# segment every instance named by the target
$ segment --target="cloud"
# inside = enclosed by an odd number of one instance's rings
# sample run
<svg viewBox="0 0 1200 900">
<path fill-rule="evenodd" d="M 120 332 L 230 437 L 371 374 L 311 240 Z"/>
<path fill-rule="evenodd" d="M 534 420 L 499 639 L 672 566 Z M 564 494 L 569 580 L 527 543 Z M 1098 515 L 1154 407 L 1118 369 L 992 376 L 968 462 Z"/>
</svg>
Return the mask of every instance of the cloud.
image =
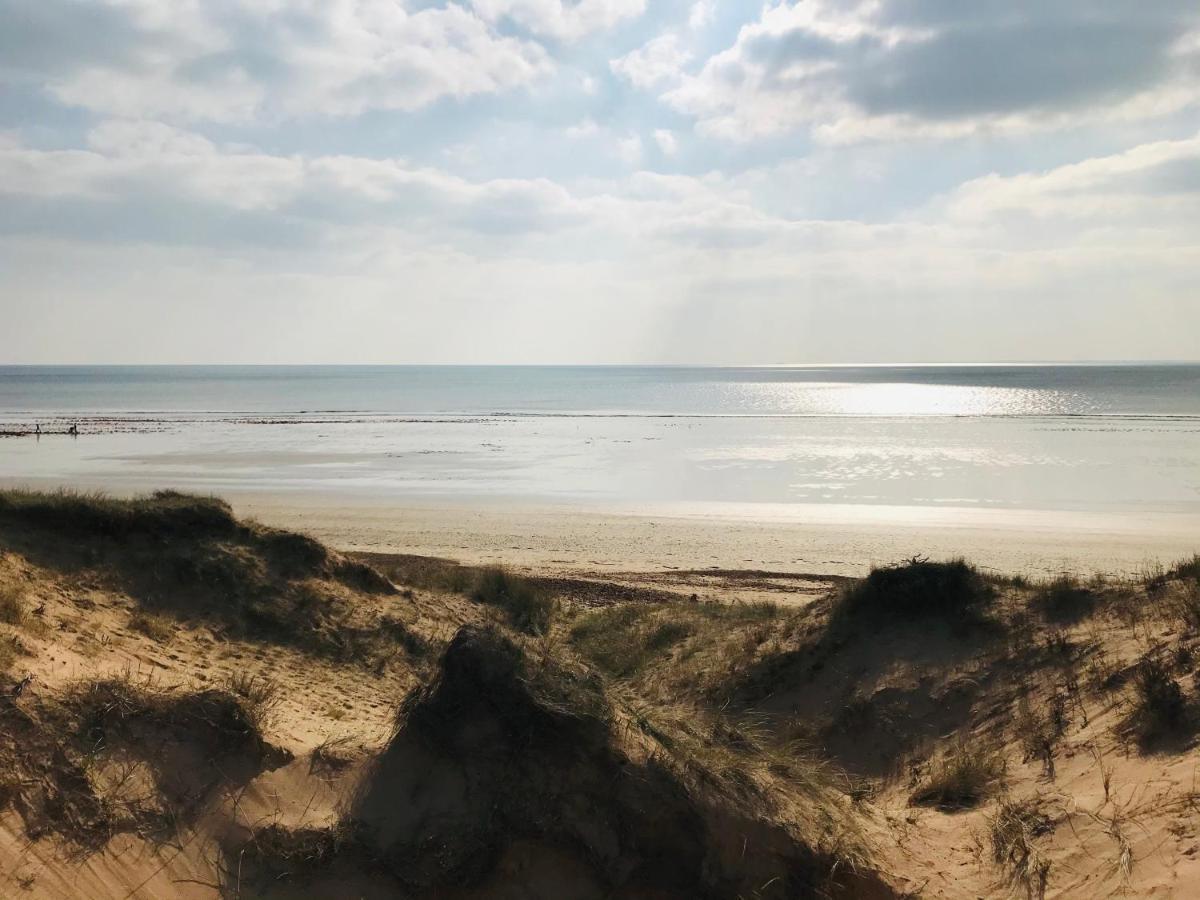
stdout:
<svg viewBox="0 0 1200 900">
<path fill-rule="evenodd" d="M 1134 233 L 1148 228 L 1158 232 L 1157 243 L 1196 243 L 1198 227 L 1195 212 L 1200 201 L 1200 135 L 1187 139 L 1146 143 L 1119 153 L 1057 167 L 1045 172 L 1006 176 L 990 175 L 970 180 L 930 204 L 932 215 L 961 224 L 1003 224 L 1009 234 L 1030 236 L 1029 223 L 1055 223 L 1057 233 Z M 1033 240 L 1044 240 L 1044 232 L 1039 230 Z"/>
<path fill-rule="evenodd" d="M 629 81 L 633 86 L 643 90 L 647 90 L 678 82 L 681 77 L 684 64 L 691 58 L 691 54 L 681 46 L 678 37 L 670 32 L 652 40 L 643 46 L 623 56 L 610 61 L 611 70 Z"/>
<path fill-rule="evenodd" d="M 261 4 L 251 0 L 165 5 L 149 0 L 105 0 L 84 4 L 63 0 L 42 0 L 32 5 L 14 0 L 0 0 L 0 71 L 12 80 L 39 85 L 60 102 L 108 115 L 188 121 L 242 122 L 257 118 L 355 115 L 369 109 L 415 110 L 443 99 L 504 92 L 533 82 L 553 71 L 549 56 L 538 43 L 499 34 L 479 16 L 457 4 L 410 11 L 398 3 L 379 0 Z"/>
<path fill-rule="evenodd" d="M 663 98 L 676 110 L 695 116 L 709 132 L 740 139 L 805 127 L 830 140 L 889 134 L 964 134 L 983 128 L 1027 129 L 1074 120 L 1161 113 L 1200 100 L 1200 58 L 1195 50 L 1200 11 L 1194 4 L 1167 0 L 1148 9 L 1113 0 L 1070 0 L 1041 4 L 923 0 L 782 0 L 764 8 L 758 20 L 743 27 L 732 46 L 710 58 L 696 75 L 685 75 Z"/>
<path fill-rule="evenodd" d="M 82 359 L 97 346 L 118 347 L 132 320 L 160 360 L 197 359 L 301 361 L 360 359 L 553 361 L 567 358 L 739 362 L 812 358 L 945 358 L 947 345 L 958 355 L 1063 355 L 1067 331 L 1052 323 L 1085 322 L 1097 337 L 1070 346 L 1072 355 L 1184 356 L 1200 319 L 1191 298 L 1200 287 L 1200 222 L 1194 217 L 1200 138 L 1152 142 L 1045 171 L 976 178 L 896 220 L 824 220 L 772 213 L 739 178 L 630 172 L 620 177 L 563 184 L 540 178 L 469 179 L 401 159 L 273 153 L 220 141 L 157 122 L 117 120 L 99 123 L 88 135 L 86 150 L 39 150 L 9 135 L 0 140 L 0 254 L 5 271 L 6 319 L 27 347 L 52 346 L 59 355 Z M 54 329 L 37 316 L 52 308 Z"/>
<path fill-rule="evenodd" d="M 593 32 L 607 30 L 625 20 L 636 18 L 645 11 L 646 0 L 543 0 L 471 0 L 472 8 L 487 21 L 493 23 L 509 21 L 537 35 L 567 41 L 575 41 Z"/>
<path fill-rule="evenodd" d="M 677 154 L 679 148 L 677 139 L 672 131 L 668 129 L 656 129 L 654 133 L 655 140 L 661 152 L 667 156 L 673 156 Z"/>
<path fill-rule="evenodd" d="M 697 2 L 693 3 L 689 11 L 688 22 L 688 27 L 694 29 L 699 29 L 704 27 L 711 23 L 715 15 L 716 0 L 697 0 Z"/>
<path fill-rule="evenodd" d="M 478 241 L 489 235 L 520 235 L 566 228 L 580 221 L 581 206 L 561 186 L 544 179 L 469 181 L 442 171 L 414 166 L 402 160 L 338 156 L 303 157 L 274 155 L 248 148 L 219 146 L 202 137 L 157 123 L 114 121 L 100 124 L 89 134 L 89 150 L 41 150 L 14 145 L 0 146 L 0 193 L 6 210 L 0 228 L 8 233 L 39 233 L 80 240 L 145 242 L 235 248 L 250 255 L 265 247 L 301 249 L 335 243 L 346 234 L 365 231 L 407 230 L 430 240 Z"/>
<path fill-rule="evenodd" d="M 601 129 L 597 123 L 591 118 L 584 118 L 574 125 L 568 127 L 565 133 L 567 137 L 572 140 L 578 140 L 593 137 L 600 133 Z"/>
<path fill-rule="evenodd" d="M 634 166 L 640 163 L 643 153 L 643 143 L 639 135 L 632 134 L 624 138 L 618 139 L 616 147 L 618 156 L 628 165 Z"/>
</svg>

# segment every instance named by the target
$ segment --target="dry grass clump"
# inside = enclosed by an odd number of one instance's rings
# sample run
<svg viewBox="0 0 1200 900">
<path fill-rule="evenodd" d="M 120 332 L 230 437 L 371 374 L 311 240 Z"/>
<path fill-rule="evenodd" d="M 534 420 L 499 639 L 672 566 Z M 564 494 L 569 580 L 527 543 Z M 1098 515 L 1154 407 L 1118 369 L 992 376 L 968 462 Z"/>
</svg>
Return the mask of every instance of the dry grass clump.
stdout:
<svg viewBox="0 0 1200 900">
<path fill-rule="evenodd" d="M 1186 633 L 1194 633 L 1200 630 L 1200 584 L 1185 583 L 1165 600 L 1165 608 L 1167 615 L 1175 619 Z"/>
<path fill-rule="evenodd" d="M 549 629 L 556 607 L 555 599 L 546 591 L 527 579 L 514 575 L 499 567 L 484 569 L 479 575 L 470 596 L 474 602 L 496 607 L 503 611 L 514 628 L 528 634 L 545 634 Z"/>
<path fill-rule="evenodd" d="M 631 604 L 624 604 L 588 613 L 572 626 L 569 634 L 571 643 L 584 657 L 610 674 L 620 677 L 629 675 L 641 669 L 647 661 L 649 650 L 646 640 L 639 640 L 638 635 L 647 632 L 647 623 L 654 611 L 651 607 Z"/>
<path fill-rule="evenodd" d="M 15 625 L 23 624 L 27 615 L 24 589 L 18 585 L 10 583 L 0 584 L 0 623 Z"/>
<path fill-rule="evenodd" d="M 261 731 L 282 700 L 282 693 L 279 684 L 259 674 L 251 674 L 243 671 L 231 674 L 223 683 L 224 689 L 240 700 L 244 712 L 255 728 Z"/>
<path fill-rule="evenodd" d="M 1196 554 L 1190 559 L 1181 561 L 1174 566 L 1166 573 L 1166 577 L 1170 579 L 1181 580 L 1187 580 L 1200 583 L 1200 554 Z"/>
<path fill-rule="evenodd" d="M 124 538 L 136 535 L 158 537 L 232 534 L 239 526 L 228 504 L 216 497 L 202 497 L 170 491 L 158 491 L 149 496 L 126 499 L 113 498 L 100 493 L 88 493 L 65 490 L 42 492 L 22 490 L 0 490 L 0 519 L 52 530 L 64 534 Z"/>
<path fill-rule="evenodd" d="M 578 618 L 569 631 L 569 639 L 573 647 L 591 662 L 609 674 L 622 678 L 640 674 L 658 661 L 667 659 L 675 647 L 683 647 L 677 654 L 703 666 L 711 664 L 706 648 L 719 655 L 722 649 L 740 658 L 751 658 L 759 643 L 772 632 L 768 624 L 780 614 L 779 606 L 769 603 L 700 604 L 692 603 L 626 603 L 589 612 Z M 676 675 L 683 670 L 672 669 Z"/>
<path fill-rule="evenodd" d="M 1137 663 L 1132 681 L 1133 689 L 1132 710 L 1125 724 L 1144 746 L 1159 740 L 1182 734 L 1187 724 L 1187 707 L 1181 687 L 1172 675 L 1170 666 L 1157 654 L 1147 654 Z"/>
<path fill-rule="evenodd" d="M 1081 583 L 1077 577 L 1068 573 L 1063 573 L 1038 587 L 1031 599 L 1031 606 L 1040 611 L 1047 620 L 1058 623 L 1066 623 L 1075 622 L 1089 615 L 1095 608 L 1097 600 L 1096 593 Z"/>
<path fill-rule="evenodd" d="M 5 800 L 19 815 L 31 840 L 50 833 L 61 836 L 72 849 L 85 855 L 105 845 L 115 834 L 134 833 L 148 840 L 167 840 L 198 811 L 216 786 L 236 784 L 286 757 L 265 743 L 242 699 L 217 689 L 192 693 L 119 677 L 73 685 L 58 700 L 36 695 L 10 699 L 7 691 L 0 695 L 0 773 L 13 776 Z"/>
<path fill-rule="evenodd" d="M 1050 832 L 1053 827 L 1052 820 L 1042 810 L 1042 801 L 1038 795 L 1019 801 L 1008 798 L 1001 800 L 996 813 L 988 819 L 988 830 L 994 863 L 1004 869 L 1011 885 L 1024 891 L 1028 900 L 1041 900 L 1045 896 L 1051 864 L 1037 849 L 1036 839 Z"/>
<path fill-rule="evenodd" d="M 350 734 L 337 737 L 328 737 L 311 752 L 309 769 L 311 773 L 326 777 L 332 777 L 344 771 L 354 762 L 356 756 L 353 750 L 353 743 Z"/>
<path fill-rule="evenodd" d="M 899 565 L 872 569 L 867 578 L 853 584 L 844 591 L 835 613 L 844 617 L 883 616 L 910 619 L 935 617 L 950 620 L 964 620 L 977 615 L 995 596 L 995 589 L 980 571 L 961 558 L 938 563 L 921 557 L 915 557 Z"/>
<path fill-rule="evenodd" d="M 131 615 L 129 621 L 129 628 L 148 637 L 158 643 L 168 642 L 174 635 L 176 626 L 168 617 L 136 609 Z"/>
<path fill-rule="evenodd" d="M 364 560 L 397 584 L 438 593 L 467 594 L 473 589 L 479 577 L 479 570 L 475 567 L 463 565 L 455 561 L 432 557 L 403 554 L 356 553 L 356 557 Z"/>
<path fill-rule="evenodd" d="M 917 806 L 933 806 L 945 811 L 967 809 L 976 806 L 992 793 L 1005 778 L 1006 767 L 1002 755 L 995 751 L 981 746 L 970 746 L 963 740 L 933 765 L 922 784 L 910 795 L 909 804 Z"/>
<path fill-rule="evenodd" d="M 261 751 L 265 746 L 257 723 L 260 717 L 253 701 L 229 691 L 213 689 L 190 693 L 135 684 L 131 679 L 118 677 L 82 684 L 65 699 L 65 705 L 75 718 L 78 733 L 92 748 L 107 746 L 112 740 L 137 740 L 139 730 L 147 727 L 179 737 L 199 742 L 216 754 L 248 750 Z"/>
</svg>

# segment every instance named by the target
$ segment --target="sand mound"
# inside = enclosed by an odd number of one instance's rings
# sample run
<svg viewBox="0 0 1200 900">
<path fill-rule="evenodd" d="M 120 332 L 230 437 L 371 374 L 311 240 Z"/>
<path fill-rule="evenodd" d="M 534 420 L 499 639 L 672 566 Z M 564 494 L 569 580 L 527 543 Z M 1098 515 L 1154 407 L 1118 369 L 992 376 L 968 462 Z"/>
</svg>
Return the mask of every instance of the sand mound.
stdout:
<svg viewBox="0 0 1200 900">
<path fill-rule="evenodd" d="M 398 619 L 381 621 L 361 614 L 355 594 L 391 595 L 397 592 L 390 581 L 365 564 L 347 558 L 309 537 L 238 521 L 223 500 L 166 492 L 126 500 L 66 492 L 50 494 L 3 490 L 0 494 L 0 541 L 40 566 L 129 595 L 146 610 L 183 620 L 207 622 L 224 637 L 285 644 L 330 658 L 371 662 L 413 642 Z"/>
<path fill-rule="evenodd" d="M 741 807 L 714 771 L 683 772 L 666 747 L 629 728 L 623 711 L 609 700 L 597 675 L 556 661 L 534 660 L 497 628 L 462 627 L 448 647 L 432 680 L 405 699 L 397 730 L 360 789 L 347 818 L 334 831 L 285 834 L 277 828 L 260 833 L 245 856 L 259 866 L 257 884 L 277 886 L 289 874 L 297 891 L 318 894 L 341 867 L 385 873 L 400 896 L 589 898 L 594 897 L 807 897 L 824 890 L 835 896 L 888 896 L 885 890 L 868 877 L 836 872 L 838 860 L 809 846 L 787 823 Z"/>
<path fill-rule="evenodd" d="M 166 840 L 199 815 L 216 790 L 240 786 L 265 770 L 286 762 L 288 755 L 264 742 L 250 710 L 237 697 L 221 691 L 179 692 L 143 688 L 119 678 L 79 685 L 58 700 L 0 696 L 0 808 L 11 806 L 18 813 L 31 840 L 55 834 L 82 855 L 98 850 L 119 834 L 136 834 L 144 838 Z"/>
</svg>

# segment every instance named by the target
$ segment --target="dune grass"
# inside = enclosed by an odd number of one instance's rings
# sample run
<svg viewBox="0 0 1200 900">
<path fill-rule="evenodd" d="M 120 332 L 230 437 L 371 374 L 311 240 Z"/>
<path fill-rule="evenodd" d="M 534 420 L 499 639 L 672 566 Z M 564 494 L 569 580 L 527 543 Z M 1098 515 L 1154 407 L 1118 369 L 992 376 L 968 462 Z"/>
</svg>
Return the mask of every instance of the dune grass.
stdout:
<svg viewBox="0 0 1200 900">
<path fill-rule="evenodd" d="M 129 620 L 129 629 L 144 635 L 157 643 L 167 643 L 174 635 L 176 626 L 170 618 L 138 609 L 133 611 Z"/>
<path fill-rule="evenodd" d="M 839 617 L 860 619 L 866 617 L 891 617 L 912 620 L 927 618 L 961 620 L 975 616 L 996 596 L 995 588 L 980 571 L 960 558 L 942 562 L 915 557 L 901 564 L 873 569 L 865 579 L 852 584 L 844 590 L 835 612 Z"/>
<path fill-rule="evenodd" d="M 1097 596 L 1095 592 L 1081 583 L 1077 577 L 1068 573 L 1064 573 L 1037 587 L 1030 601 L 1031 606 L 1038 611 L 1049 621 L 1061 624 L 1076 622 L 1090 614 L 1096 608 Z"/>
<path fill-rule="evenodd" d="M 104 494 L 64 490 L 45 492 L 9 489 L 0 491 L 0 519 L 21 523 L 65 534 L 101 536 L 119 538 L 140 535 L 161 537 L 231 534 L 239 527 L 228 504 L 216 497 L 203 497 L 171 491 L 157 491 L 150 495 L 125 499 L 111 497 Z"/>
<path fill-rule="evenodd" d="M 745 649 L 744 639 L 746 627 L 767 625 L 780 616 L 780 607 L 770 603 L 739 603 L 727 604 L 705 603 L 626 603 L 585 613 L 574 622 L 568 633 L 570 644 L 586 659 L 610 675 L 623 678 L 638 675 L 657 661 L 666 659 L 677 646 L 689 659 L 702 653 L 703 649 L 729 644 Z"/>
<path fill-rule="evenodd" d="M 1182 733 L 1187 725 L 1187 708 L 1181 687 L 1175 679 L 1167 662 L 1158 655 L 1148 654 L 1137 663 L 1132 682 L 1132 707 L 1127 723 L 1133 733 L 1144 746 Z"/>
<path fill-rule="evenodd" d="M 417 647 L 411 635 L 394 616 L 379 619 L 360 612 L 355 594 L 395 594 L 392 583 L 365 564 L 349 560 L 308 536 L 238 521 L 227 504 L 218 499 L 165 491 L 129 499 L 66 491 L 46 493 L 0 490 L 0 533 L 33 562 L 69 574 L 86 573 L 109 588 L 129 595 L 140 605 L 129 626 L 157 641 L 169 640 L 174 621 L 206 621 L 226 636 L 292 645 L 312 654 L 375 667 L 393 655 L 398 644 L 406 650 Z M 19 605 L 11 595 L 6 604 L 14 616 Z"/>
<path fill-rule="evenodd" d="M 1004 870 L 1011 885 L 1025 893 L 1029 900 L 1041 900 L 1045 895 L 1051 867 L 1050 861 L 1038 850 L 1036 839 L 1052 830 L 1051 820 L 1042 810 L 1041 798 L 1035 796 L 1019 801 L 1010 798 L 1002 799 L 995 814 L 988 819 L 988 834 L 994 863 Z"/>
<path fill-rule="evenodd" d="M 910 805 L 936 807 L 945 811 L 966 809 L 976 806 L 993 793 L 1005 777 L 1005 764 L 1002 755 L 982 745 L 972 745 L 962 740 L 935 763 L 922 783 L 909 797 Z"/>
<path fill-rule="evenodd" d="M 556 602 L 549 592 L 528 580 L 512 574 L 500 567 L 491 567 L 480 572 L 469 596 L 474 602 L 498 608 L 503 611 L 513 627 L 522 632 L 535 635 L 547 633 L 556 609 Z"/>
</svg>

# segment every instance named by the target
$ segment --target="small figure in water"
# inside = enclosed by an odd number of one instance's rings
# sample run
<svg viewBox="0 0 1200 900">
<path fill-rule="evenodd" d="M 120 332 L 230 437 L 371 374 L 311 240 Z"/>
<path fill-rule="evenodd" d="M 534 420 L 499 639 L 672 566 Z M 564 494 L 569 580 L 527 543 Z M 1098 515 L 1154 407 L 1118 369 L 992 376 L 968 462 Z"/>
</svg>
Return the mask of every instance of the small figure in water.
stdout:
<svg viewBox="0 0 1200 900">
<path fill-rule="evenodd" d="M 72 436 L 78 436 L 78 428 L 77 423 L 72 423 L 68 430 L 68 434 Z"/>
<path fill-rule="evenodd" d="M 36 436 L 40 436 L 40 423 L 35 423 L 35 434 Z"/>
</svg>

